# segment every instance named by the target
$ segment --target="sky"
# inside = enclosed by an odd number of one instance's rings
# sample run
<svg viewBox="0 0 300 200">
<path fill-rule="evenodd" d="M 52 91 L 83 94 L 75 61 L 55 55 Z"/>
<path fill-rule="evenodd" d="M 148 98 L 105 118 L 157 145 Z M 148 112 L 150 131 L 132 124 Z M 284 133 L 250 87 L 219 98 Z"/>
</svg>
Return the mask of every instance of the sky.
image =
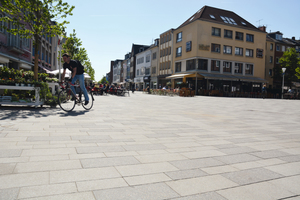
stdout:
<svg viewBox="0 0 300 200">
<path fill-rule="evenodd" d="M 67 36 L 75 29 L 77 36 L 82 41 L 82 45 L 87 51 L 90 60 L 95 71 L 95 80 L 98 81 L 110 71 L 110 60 L 124 59 L 125 54 L 131 51 L 132 43 L 136 44 L 151 45 L 156 38 L 162 33 L 172 28 L 176 28 L 179 26 L 205 5 L 235 12 L 237 14 L 255 26 L 263 25 L 267 26 L 267 32 L 281 31 L 284 37 L 290 38 L 294 36 L 298 39 L 300 38 L 299 16 L 300 0 L 220 0 L 153 0 L 149 1 L 139 0 L 84 0 L 62 0 L 74 6 L 73 16 L 68 16 L 66 20 L 70 22 L 67 26 Z"/>
</svg>

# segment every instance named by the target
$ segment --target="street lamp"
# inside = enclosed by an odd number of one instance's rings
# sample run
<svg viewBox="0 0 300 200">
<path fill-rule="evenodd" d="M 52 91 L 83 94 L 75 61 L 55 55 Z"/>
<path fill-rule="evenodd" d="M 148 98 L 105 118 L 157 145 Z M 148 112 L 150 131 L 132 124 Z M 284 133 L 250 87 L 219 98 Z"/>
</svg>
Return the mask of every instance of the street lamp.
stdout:
<svg viewBox="0 0 300 200">
<path fill-rule="evenodd" d="M 283 96 L 284 84 L 284 77 L 286 69 L 287 68 L 282 68 L 283 74 L 282 88 L 282 98 L 283 100 Z"/>
</svg>

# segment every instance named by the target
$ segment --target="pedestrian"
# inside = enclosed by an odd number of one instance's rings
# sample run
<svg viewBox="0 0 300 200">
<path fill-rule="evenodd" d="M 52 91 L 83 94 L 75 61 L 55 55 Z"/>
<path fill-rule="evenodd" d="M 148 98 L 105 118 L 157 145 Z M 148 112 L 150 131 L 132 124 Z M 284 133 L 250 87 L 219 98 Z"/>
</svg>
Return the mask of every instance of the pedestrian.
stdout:
<svg viewBox="0 0 300 200">
<path fill-rule="evenodd" d="M 267 92 L 266 84 L 264 84 L 262 88 L 262 91 L 263 99 L 265 99 Z"/>
</svg>

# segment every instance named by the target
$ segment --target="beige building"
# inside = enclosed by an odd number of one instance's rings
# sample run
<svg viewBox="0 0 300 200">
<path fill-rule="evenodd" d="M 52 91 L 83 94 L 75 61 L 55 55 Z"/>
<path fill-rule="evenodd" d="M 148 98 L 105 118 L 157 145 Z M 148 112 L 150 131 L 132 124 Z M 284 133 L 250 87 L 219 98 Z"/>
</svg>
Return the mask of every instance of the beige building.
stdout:
<svg viewBox="0 0 300 200">
<path fill-rule="evenodd" d="M 156 39 L 153 45 L 150 46 L 151 54 L 152 52 L 151 63 L 151 73 L 150 88 L 153 89 L 157 89 L 158 87 L 158 76 L 160 60 L 159 58 L 160 54 L 159 47 L 159 39 Z"/>
<path fill-rule="evenodd" d="M 215 90 L 227 92 L 237 91 L 238 92 L 243 92 L 260 91 L 262 83 L 266 83 L 265 76 L 265 58 L 264 53 L 266 41 L 266 33 L 260 30 L 236 14 L 230 11 L 205 6 L 196 13 L 174 31 L 173 32 L 174 37 L 173 44 L 174 51 L 172 52 L 173 60 L 172 70 L 173 70 L 172 76 L 166 77 L 173 80 L 173 87 L 176 87 L 176 82 L 187 82 L 191 88 L 198 88 L 198 92 L 205 90 Z"/>
<path fill-rule="evenodd" d="M 173 73 L 172 69 L 173 57 L 173 33 L 174 29 L 171 29 L 161 34 L 160 35 L 160 42 L 159 51 L 160 53 L 158 73 L 158 88 L 161 87 L 166 86 L 167 82 L 171 80 L 166 79 L 166 77 L 171 75 Z"/>
<path fill-rule="evenodd" d="M 269 88 L 272 88 L 273 84 L 273 72 L 275 57 L 275 42 L 271 38 L 267 36 L 266 41 L 265 61 L 265 78 L 268 82 L 268 84 L 267 84 Z"/>
</svg>

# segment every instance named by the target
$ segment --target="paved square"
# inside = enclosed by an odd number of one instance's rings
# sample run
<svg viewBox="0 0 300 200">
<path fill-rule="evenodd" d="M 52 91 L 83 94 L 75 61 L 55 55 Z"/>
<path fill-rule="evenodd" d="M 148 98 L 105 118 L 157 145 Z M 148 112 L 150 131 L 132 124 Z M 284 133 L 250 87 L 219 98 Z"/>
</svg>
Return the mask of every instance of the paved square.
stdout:
<svg viewBox="0 0 300 200">
<path fill-rule="evenodd" d="M 221 199 L 300 199 L 300 193 L 300 101 L 261 99 L 205 97 L 200 96 L 192 98 L 157 96 L 136 92 L 129 97 L 105 96 L 96 96 L 93 109 L 88 112 L 77 106 L 72 113 L 65 113 L 59 109 L 41 108 L 19 108 L 6 106 L 0 107 L 0 199 L 100 199 L 152 199 Z"/>
</svg>

